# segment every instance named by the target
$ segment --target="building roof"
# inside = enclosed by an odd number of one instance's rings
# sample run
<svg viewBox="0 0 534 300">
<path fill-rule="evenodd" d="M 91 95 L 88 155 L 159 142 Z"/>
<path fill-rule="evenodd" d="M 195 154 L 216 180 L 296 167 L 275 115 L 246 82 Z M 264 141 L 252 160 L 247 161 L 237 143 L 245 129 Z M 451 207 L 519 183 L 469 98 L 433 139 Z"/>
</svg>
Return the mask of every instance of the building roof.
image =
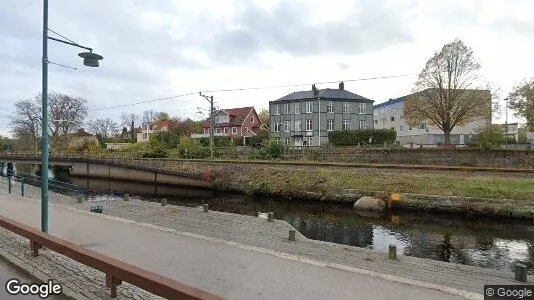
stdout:
<svg viewBox="0 0 534 300">
<path fill-rule="evenodd" d="M 219 126 L 241 126 L 244 122 L 247 117 L 251 112 L 255 108 L 253 107 L 243 107 L 241 108 L 222 109 L 219 111 L 219 115 L 221 111 L 222 112 L 225 113 L 229 115 L 229 122 L 227 123 L 221 123 L 217 125 Z M 207 119 L 204 124 L 204 127 L 211 127 Z M 261 122 L 258 117 L 258 125 L 259 127 L 259 122 Z"/>
<path fill-rule="evenodd" d="M 317 89 L 318 94 L 314 96 L 313 90 L 294 92 L 290 94 L 276 100 L 274 101 L 281 101 L 300 100 L 321 98 L 321 99 L 344 100 L 356 100 L 362 102 L 368 102 L 372 103 L 374 101 L 359 95 L 353 93 L 343 89 L 332 89 L 329 88 L 325 89 Z"/>
<path fill-rule="evenodd" d="M 399 103 L 402 103 L 408 97 L 431 90 L 431 88 L 429 88 L 418 92 L 407 95 L 397 98 L 393 99 L 389 99 L 388 101 L 374 105 L 373 109 L 377 109 L 385 107 Z M 491 91 L 487 90 L 486 90 L 466 89 L 465 89 L 461 91 L 480 92 L 488 93 Z"/>
<path fill-rule="evenodd" d="M 375 104 L 373 108 L 375 109 L 379 109 L 380 108 L 385 107 L 399 103 L 402 103 L 405 99 L 405 97 L 401 97 L 399 98 L 394 99 L 390 99 L 387 101 L 376 105 Z"/>
</svg>

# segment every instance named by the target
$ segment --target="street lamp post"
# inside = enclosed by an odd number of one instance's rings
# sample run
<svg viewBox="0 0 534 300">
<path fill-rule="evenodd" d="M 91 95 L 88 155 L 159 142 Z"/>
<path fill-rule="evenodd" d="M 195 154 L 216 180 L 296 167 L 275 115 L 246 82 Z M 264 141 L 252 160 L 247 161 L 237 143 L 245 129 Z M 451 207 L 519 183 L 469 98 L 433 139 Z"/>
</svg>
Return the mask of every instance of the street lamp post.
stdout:
<svg viewBox="0 0 534 300">
<path fill-rule="evenodd" d="M 48 171 L 49 149 L 48 126 L 48 46 L 48 39 L 88 50 L 90 52 L 84 52 L 79 54 L 80 57 L 84 58 L 84 65 L 92 67 L 99 67 L 99 61 L 104 57 L 92 52 L 92 48 L 82 46 L 76 43 L 51 37 L 48 36 L 48 0 L 43 0 L 43 40 L 42 73 L 42 117 L 41 162 L 41 230 L 44 232 L 48 232 Z"/>
</svg>

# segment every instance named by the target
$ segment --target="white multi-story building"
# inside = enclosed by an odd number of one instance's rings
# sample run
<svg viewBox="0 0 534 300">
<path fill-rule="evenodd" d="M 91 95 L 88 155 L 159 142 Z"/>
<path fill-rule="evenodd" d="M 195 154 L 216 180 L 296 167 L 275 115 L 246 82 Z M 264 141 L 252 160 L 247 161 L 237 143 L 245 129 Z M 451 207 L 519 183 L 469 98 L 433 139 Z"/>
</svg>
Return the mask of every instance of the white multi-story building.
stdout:
<svg viewBox="0 0 534 300">
<path fill-rule="evenodd" d="M 416 145 L 435 145 L 444 143 L 444 134 L 442 130 L 437 127 L 422 123 L 417 126 L 411 126 L 406 123 L 403 114 L 403 109 L 404 101 L 411 95 L 407 95 L 396 99 L 391 99 L 386 102 L 381 103 L 374 106 L 374 129 L 394 129 L 397 134 L 396 140 L 402 145 L 406 145 L 412 143 Z M 462 145 L 469 144 L 480 128 L 491 123 L 491 116 L 489 117 L 482 117 L 463 126 L 455 126 L 451 133 L 451 144 Z M 487 100 L 491 102 L 491 97 Z"/>
</svg>

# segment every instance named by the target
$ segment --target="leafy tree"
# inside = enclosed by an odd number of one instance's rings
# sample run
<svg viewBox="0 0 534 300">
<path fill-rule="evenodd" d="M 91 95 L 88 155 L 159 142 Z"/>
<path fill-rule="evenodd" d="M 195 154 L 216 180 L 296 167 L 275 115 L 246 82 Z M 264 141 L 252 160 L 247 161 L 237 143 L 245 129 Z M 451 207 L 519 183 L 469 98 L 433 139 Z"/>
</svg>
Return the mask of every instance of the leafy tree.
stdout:
<svg viewBox="0 0 534 300">
<path fill-rule="evenodd" d="M 171 123 L 171 128 L 168 129 L 173 132 L 174 132 L 180 136 L 189 136 L 193 133 L 198 133 L 202 132 L 203 128 L 203 122 L 201 121 L 194 121 L 188 118 L 188 119 L 183 120 L 179 119 L 172 119 L 176 121 Z"/>
<path fill-rule="evenodd" d="M 490 124 L 481 128 L 477 133 L 476 144 L 479 148 L 486 149 L 486 150 L 499 148 L 506 141 L 506 137 L 502 133 L 502 126 L 494 124 Z"/>
<path fill-rule="evenodd" d="M 478 119 L 485 118 L 491 120 L 492 107 L 490 90 L 486 87 L 477 86 L 478 74 L 480 67 L 474 56 L 472 49 L 458 39 L 443 46 L 440 52 L 435 53 L 426 63 L 417 80 L 413 96 L 408 98 L 404 103 L 404 115 L 407 123 L 413 126 L 423 123 L 436 126 L 444 131 L 445 144 L 449 146 L 451 131 L 457 126 L 461 126 Z"/>
<path fill-rule="evenodd" d="M 160 147 L 164 149 L 173 149 L 177 147 L 179 142 L 179 137 L 176 133 L 169 131 L 159 131 L 150 135 L 149 142 L 152 146 L 155 146 Z"/>
<path fill-rule="evenodd" d="M 266 125 L 267 127 L 269 123 L 269 111 L 266 109 L 262 109 L 258 115 L 258 116 L 260 119 L 261 123 Z"/>
<path fill-rule="evenodd" d="M 534 80 L 523 83 L 515 87 L 508 97 L 509 101 L 509 107 L 514 110 L 517 117 L 521 117 L 526 120 L 527 128 L 534 131 Z"/>
<path fill-rule="evenodd" d="M 5 151 L 10 150 L 12 145 L 11 144 L 10 140 L 6 137 L 4 137 L 0 136 L 0 151 Z"/>
</svg>

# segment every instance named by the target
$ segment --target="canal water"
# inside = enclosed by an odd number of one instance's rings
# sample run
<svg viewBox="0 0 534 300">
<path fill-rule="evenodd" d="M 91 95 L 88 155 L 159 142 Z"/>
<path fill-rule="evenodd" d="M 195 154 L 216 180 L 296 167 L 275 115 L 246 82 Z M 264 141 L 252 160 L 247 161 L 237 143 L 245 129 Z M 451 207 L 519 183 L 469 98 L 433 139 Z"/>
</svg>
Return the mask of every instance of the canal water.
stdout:
<svg viewBox="0 0 534 300">
<path fill-rule="evenodd" d="M 376 213 L 358 212 L 349 205 L 288 200 L 275 198 L 254 198 L 241 195 L 215 194 L 211 192 L 135 183 L 131 182 L 84 178 L 80 177 L 69 177 L 68 172 L 56 172 L 55 176 L 89 189 L 89 201 L 113 201 L 122 199 L 122 194 L 127 193 L 134 197 L 149 201 L 157 201 L 163 197 L 167 198 L 170 204 L 189 206 L 197 206 L 203 203 L 209 203 L 210 209 L 247 215 L 256 215 L 260 212 L 274 212 L 276 218 L 287 221 L 308 238 L 370 249 L 386 253 L 390 244 L 395 244 L 399 253 L 405 255 L 496 269 L 512 271 L 514 262 L 518 261 L 529 265 L 529 273 L 534 274 L 534 223 L 527 221 L 520 221 L 457 217 L 453 215 L 442 215 L 408 212 Z"/>
</svg>

